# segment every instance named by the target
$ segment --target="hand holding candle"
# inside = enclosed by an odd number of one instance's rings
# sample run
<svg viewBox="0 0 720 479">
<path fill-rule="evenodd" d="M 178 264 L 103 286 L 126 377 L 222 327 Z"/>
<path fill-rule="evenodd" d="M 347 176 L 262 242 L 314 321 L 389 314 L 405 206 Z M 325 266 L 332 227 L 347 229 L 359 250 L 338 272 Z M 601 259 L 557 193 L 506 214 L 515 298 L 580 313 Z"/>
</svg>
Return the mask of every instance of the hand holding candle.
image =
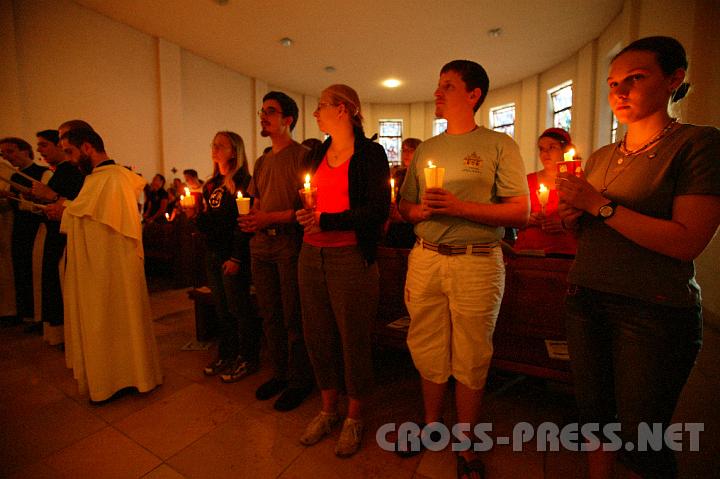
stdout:
<svg viewBox="0 0 720 479">
<path fill-rule="evenodd" d="M 249 214 L 250 210 L 250 198 L 243 196 L 241 191 L 238 191 L 237 194 L 236 202 L 239 215 L 245 215 Z"/>
<path fill-rule="evenodd" d="M 437 167 L 432 161 L 428 161 L 428 166 L 424 170 L 425 180 L 426 184 L 426 188 L 443 188 L 443 183 L 445 171 L 445 168 L 441 167 Z"/>
<path fill-rule="evenodd" d="M 316 206 L 317 200 L 317 187 L 311 186 L 311 179 L 310 174 L 306 174 L 305 179 L 304 186 L 305 187 L 299 190 L 300 197 L 303 204 L 304 209 L 309 210 L 314 210 Z"/>
</svg>

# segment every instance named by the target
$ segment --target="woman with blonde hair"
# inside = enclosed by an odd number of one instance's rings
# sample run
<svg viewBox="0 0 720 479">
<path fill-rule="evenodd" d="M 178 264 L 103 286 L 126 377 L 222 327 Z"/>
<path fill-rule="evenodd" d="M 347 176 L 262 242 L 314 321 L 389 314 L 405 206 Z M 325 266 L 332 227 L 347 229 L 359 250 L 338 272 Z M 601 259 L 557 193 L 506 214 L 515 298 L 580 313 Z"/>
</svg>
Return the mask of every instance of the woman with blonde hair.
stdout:
<svg viewBox="0 0 720 479">
<path fill-rule="evenodd" d="M 197 218 L 197 228 L 207 236 L 206 261 L 208 284 L 212 292 L 218 321 L 218 357 L 203 370 L 207 376 L 219 375 L 224 383 L 237 381 L 259 369 L 259 353 L 260 325 L 253 314 L 250 301 L 250 269 L 249 234 L 243 233 L 236 225 L 238 213 L 235 197 L 238 191 L 245 194 L 250 178 L 243 140 L 236 132 L 222 131 L 216 134 L 211 145 L 213 165 L 213 174 L 203 187 L 204 208 Z"/>
<path fill-rule="evenodd" d="M 323 90 L 314 114 L 320 130 L 330 135 L 323 145 L 311 153 L 312 187 L 317 189 L 316 207 L 296 211 L 297 219 L 304 228 L 303 243 L 299 258 L 299 281 L 305 341 L 322 398 L 322 410 L 307 427 L 300 442 L 308 446 L 317 443 L 339 423 L 338 398 L 339 392 L 346 389 L 349 399 L 348 412 L 334 453 L 340 457 L 349 457 L 359 450 L 363 430 L 362 406 L 372 384 L 371 329 L 376 314 L 379 294 L 379 279 L 376 258 L 377 247 L 389 209 L 389 165 L 383 147 L 365 138 L 360 102 L 356 92 L 347 85 L 333 85 Z"/>
</svg>

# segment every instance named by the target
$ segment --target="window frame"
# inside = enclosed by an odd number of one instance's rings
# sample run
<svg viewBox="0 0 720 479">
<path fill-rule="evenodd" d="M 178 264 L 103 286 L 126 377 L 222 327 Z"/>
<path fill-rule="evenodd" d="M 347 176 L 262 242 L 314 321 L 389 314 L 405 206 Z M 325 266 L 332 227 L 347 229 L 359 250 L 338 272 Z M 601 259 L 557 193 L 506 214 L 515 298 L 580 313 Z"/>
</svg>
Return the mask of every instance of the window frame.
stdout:
<svg viewBox="0 0 720 479">
<path fill-rule="evenodd" d="M 489 118 L 489 123 L 492 130 L 505 133 L 515 139 L 515 129 L 517 110 L 516 104 L 512 102 L 505 104 L 490 108 L 488 112 Z M 512 122 L 510 123 L 495 124 L 495 114 L 505 110 L 509 110 L 512 109 Z M 511 133 L 508 132 L 508 127 L 511 131 Z"/>
</svg>

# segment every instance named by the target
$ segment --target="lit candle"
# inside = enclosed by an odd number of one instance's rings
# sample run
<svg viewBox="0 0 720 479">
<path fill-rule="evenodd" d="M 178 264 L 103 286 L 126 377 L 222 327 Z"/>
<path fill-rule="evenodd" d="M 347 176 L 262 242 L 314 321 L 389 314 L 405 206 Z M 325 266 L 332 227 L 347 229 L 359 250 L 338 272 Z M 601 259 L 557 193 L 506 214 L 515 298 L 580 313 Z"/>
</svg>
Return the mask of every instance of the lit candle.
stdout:
<svg viewBox="0 0 720 479">
<path fill-rule="evenodd" d="M 578 177 L 582 177 L 582 168 L 581 159 L 575 159 L 576 152 L 574 148 L 572 148 L 563 154 L 564 161 L 557 163 L 558 173 L 569 173 L 574 175 Z"/>
<path fill-rule="evenodd" d="M 549 190 L 545 185 L 541 183 L 537 191 L 537 196 L 541 206 L 543 213 L 546 205 L 547 205 L 549 198 Z"/>
<path fill-rule="evenodd" d="M 165 215 L 166 220 L 169 221 L 170 221 L 170 217 L 169 213 L 166 212 Z"/>
<path fill-rule="evenodd" d="M 444 176 L 445 172 L 445 168 L 441 167 L 437 167 L 432 161 L 428 161 L 428 166 L 424 170 L 425 177 L 426 183 L 426 188 L 442 188 L 443 184 Z"/>
<path fill-rule="evenodd" d="M 394 203 L 395 201 L 396 196 L 395 191 L 395 179 L 393 178 L 390 179 L 391 193 L 391 202 Z"/>
<path fill-rule="evenodd" d="M 304 186 L 304 188 L 308 193 L 311 189 L 311 179 L 310 174 L 306 174 L 305 179 Z"/>
<path fill-rule="evenodd" d="M 238 212 L 241 215 L 245 215 L 249 213 L 250 209 L 250 197 L 243 197 L 242 192 L 238 190 L 236 201 Z"/>
<path fill-rule="evenodd" d="M 189 198 L 188 202 L 190 207 L 195 207 L 195 199 L 194 195 L 192 195 L 188 187 L 185 187 L 185 194 L 187 198 Z"/>
</svg>

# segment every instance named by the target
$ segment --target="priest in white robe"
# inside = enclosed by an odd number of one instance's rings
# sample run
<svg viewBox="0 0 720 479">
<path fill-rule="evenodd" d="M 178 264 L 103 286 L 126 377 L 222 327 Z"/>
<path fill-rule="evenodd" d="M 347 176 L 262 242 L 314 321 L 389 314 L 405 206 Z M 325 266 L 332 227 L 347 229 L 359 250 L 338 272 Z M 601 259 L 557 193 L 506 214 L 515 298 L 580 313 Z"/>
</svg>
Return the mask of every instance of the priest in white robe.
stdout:
<svg viewBox="0 0 720 479">
<path fill-rule="evenodd" d="M 89 174 L 78 196 L 73 200 L 61 200 L 48 208 L 48 216 L 61 218 L 60 230 L 68 236 L 63 281 L 63 292 L 65 319 L 65 350 L 67 366 L 72 368 L 81 393 L 89 393 L 90 401 L 104 401 L 121 389 L 134 386 L 140 392 L 149 391 L 163 382 L 154 335 L 144 270 L 141 222 L 137 207 L 137 199 L 145 183 L 144 179 L 109 159 L 100 136 L 90 128 L 69 130 L 61 138 L 61 146 L 70 160 Z"/>
</svg>

